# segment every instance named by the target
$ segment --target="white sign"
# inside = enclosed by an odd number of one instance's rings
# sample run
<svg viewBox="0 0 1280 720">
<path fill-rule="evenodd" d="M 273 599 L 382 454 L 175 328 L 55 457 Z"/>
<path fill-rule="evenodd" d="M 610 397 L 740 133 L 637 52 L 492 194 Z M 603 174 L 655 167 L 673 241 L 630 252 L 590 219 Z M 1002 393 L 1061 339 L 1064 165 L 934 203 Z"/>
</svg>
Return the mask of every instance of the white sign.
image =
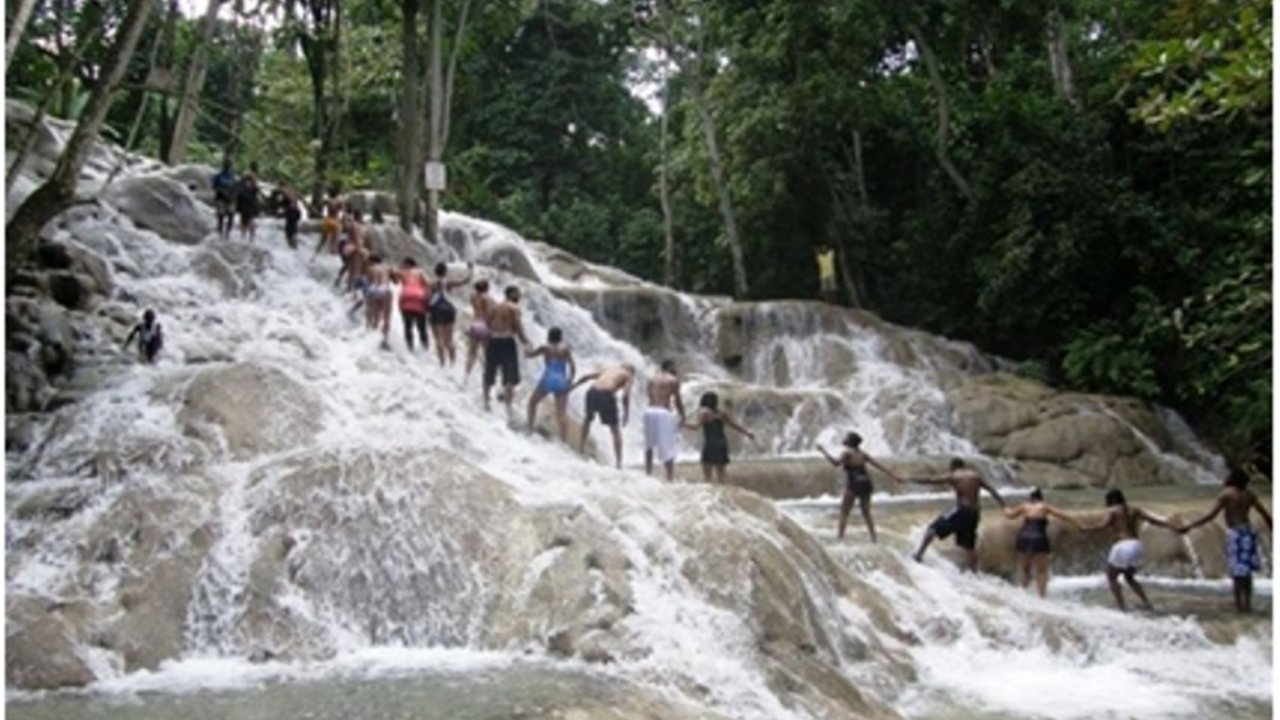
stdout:
<svg viewBox="0 0 1280 720">
<path fill-rule="evenodd" d="M 443 163 L 432 161 L 428 161 L 425 166 L 424 177 L 425 175 L 425 186 L 427 190 L 443 191 L 446 186 L 446 168 Z"/>
</svg>

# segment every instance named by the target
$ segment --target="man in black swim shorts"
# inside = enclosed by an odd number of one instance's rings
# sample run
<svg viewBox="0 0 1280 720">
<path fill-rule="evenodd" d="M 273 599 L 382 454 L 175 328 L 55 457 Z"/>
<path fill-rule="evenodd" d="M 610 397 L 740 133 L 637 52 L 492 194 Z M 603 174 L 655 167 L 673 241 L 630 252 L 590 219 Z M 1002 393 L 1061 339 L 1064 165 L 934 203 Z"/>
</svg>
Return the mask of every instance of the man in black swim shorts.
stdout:
<svg viewBox="0 0 1280 720">
<path fill-rule="evenodd" d="M 940 516 L 931 523 L 920 546 L 914 556 L 917 561 L 921 561 L 924 553 L 934 538 L 946 538 L 954 533 L 957 545 L 965 552 L 964 570 L 977 571 L 977 555 L 976 551 L 977 529 L 979 524 L 980 490 L 985 489 L 1005 508 L 1005 502 L 998 492 L 975 471 L 966 467 L 962 459 L 956 458 L 951 461 L 949 473 L 937 476 L 920 478 L 908 478 L 908 482 L 929 484 L 950 485 L 955 492 L 956 506 Z"/>
<path fill-rule="evenodd" d="M 586 396 L 586 411 L 580 438 L 580 452 L 585 453 L 585 445 L 593 418 L 598 417 L 602 423 L 609 427 L 612 435 L 616 466 L 621 469 L 622 449 L 621 425 L 628 423 L 629 415 L 630 395 L 636 370 L 632 364 L 625 363 L 617 367 L 608 367 L 580 377 L 574 384 L 574 388 L 587 382 L 593 383 Z M 620 425 L 616 395 L 621 391 L 623 411 Z"/>
</svg>

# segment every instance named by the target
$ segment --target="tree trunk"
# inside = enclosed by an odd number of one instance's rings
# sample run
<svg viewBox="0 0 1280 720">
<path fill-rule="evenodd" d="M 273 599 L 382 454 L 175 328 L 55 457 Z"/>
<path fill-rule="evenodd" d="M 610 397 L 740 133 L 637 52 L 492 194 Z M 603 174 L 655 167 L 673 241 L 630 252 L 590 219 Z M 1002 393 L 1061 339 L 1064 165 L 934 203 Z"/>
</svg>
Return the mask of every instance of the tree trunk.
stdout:
<svg viewBox="0 0 1280 720">
<path fill-rule="evenodd" d="M 1080 110 L 1080 101 L 1074 82 L 1073 72 L 1068 54 L 1066 24 L 1059 5 L 1055 5 L 1050 12 L 1047 22 L 1048 50 L 1052 77 L 1056 94 L 1067 102 L 1076 110 Z"/>
<path fill-rule="evenodd" d="M 702 128 L 711 167 L 712 176 L 718 197 L 720 213 L 725 226 L 726 238 L 730 249 L 734 278 L 734 296 L 738 299 L 746 298 L 749 288 L 745 267 L 744 256 L 725 170 L 719 151 L 714 122 L 706 102 L 700 79 L 694 79 L 690 84 Z"/>
<path fill-rule="evenodd" d="M 968 200 L 972 200 L 973 196 L 969 185 L 950 158 L 947 148 L 949 132 L 949 103 L 946 86 L 941 74 L 936 57 L 919 28 L 913 25 L 910 30 L 925 63 L 930 80 L 935 92 L 938 111 L 938 126 L 935 137 L 934 149 L 939 163 L 958 190 Z"/>
<path fill-rule="evenodd" d="M 663 218 L 664 239 L 663 262 L 663 276 L 665 286 L 676 288 L 677 271 L 675 254 L 676 250 L 669 184 L 669 78 L 664 67 L 661 94 L 662 108 L 660 122 L 660 168 L 659 181 L 660 201 Z"/>
<path fill-rule="evenodd" d="M 10 22 L 6 35 L 6 50 L 5 71 L 12 58 L 13 54 L 18 46 L 25 28 L 29 21 L 35 4 L 35 0 L 19 0 L 14 16 Z"/>
<path fill-rule="evenodd" d="M 153 5 L 153 0 L 131 0 L 124 18 L 102 68 L 101 80 L 92 92 L 85 110 L 67 143 L 50 178 L 25 199 L 6 226 L 6 276 L 32 255 L 37 245 L 39 234 L 45 224 L 74 201 L 78 177 L 109 110 L 113 93 L 120 82 L 137 45 Z"/>
<path fill-rule="evenodd" d="M 442 39 L 443 33 L 442 0 L 433 0 L 431 24 L 431 42 L 429 75 L 430 89 L 430 120 L 428 132 L 427 157 L 432 162 L 441 162 L 448 138 L 454 76 L 469 12 L 470 0 L 464 0 L 459 13 L 448 63 L 447 75 L 442 71 Z M 438 242 L 440 190 L 429 189 L 427 195 L 427 211 L 425 221 L 426 239 L 433 244 Z"/>
<path fill-rule="evenodd" d="M 179 105 L 165 161 L 170 165 L 181 164 L 185 158 L 191 132 L 195 124 L 198 96 L 203 87 L 208 64 L 208 46 L 211 41 L 221 0 L 208 0 L 206 11 L 200 23 L 199 32 L 183 82 Z"/>
<path fill-rule="evenodd" d="M 430 95 L 427 152 L 427 160 L 438 163 L 442 155 L 441 138 L 443 106 L 443 81 L 441 57 L 442 51 L 442 0 L 432 0 L 432 6 L 429 71 Z M 428 242 L 434 245 L 438 240 L 439 190 L 428 188 L 425 224 L 425 235 Z"/>
<path fill-rule="evenodd" d="M 302 50 L 305 56 L 312 85 L 313 105 L 313 128 L 317 145 L 313 158 L 312 208 L 322 208 L 327 171 L 326 141 L 327 113 L 325 83 L 326 85 L 327 52 L 323 42 L 315 38 L 304 35 L 301 39 Z"/>
<path fill-rule="evenodd" d="M 399 220 L 401 228 L 411 234 L 415 221 L 419 191 L 418 177 L 421 171 L 419 159 L 421 155 L 419 140 L 422 136 L 423 117 L 420 109 L 419 74 L 418 12 L 420 8 L 420 0 L 401 0 L 402 22 L 402 61 L 403 73 L 400 112 L 400 184 L 398 190 Z"/>
</svg>

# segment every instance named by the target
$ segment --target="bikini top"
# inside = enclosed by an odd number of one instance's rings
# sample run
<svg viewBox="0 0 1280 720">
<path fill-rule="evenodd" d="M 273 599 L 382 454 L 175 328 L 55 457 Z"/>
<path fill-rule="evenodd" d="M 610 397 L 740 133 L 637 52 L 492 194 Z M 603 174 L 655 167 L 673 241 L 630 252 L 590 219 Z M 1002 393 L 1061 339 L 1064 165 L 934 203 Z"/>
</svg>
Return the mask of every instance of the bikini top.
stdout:
<svg viewBox="0 0 1280 720">
<path fill-rule="evenodd" d="M 870 480 L 869 475 L 865 464 L 859 464 L 855 465 L 845 465 L 846 480 L 850 482 L 857 480 Z"/>
</svg>

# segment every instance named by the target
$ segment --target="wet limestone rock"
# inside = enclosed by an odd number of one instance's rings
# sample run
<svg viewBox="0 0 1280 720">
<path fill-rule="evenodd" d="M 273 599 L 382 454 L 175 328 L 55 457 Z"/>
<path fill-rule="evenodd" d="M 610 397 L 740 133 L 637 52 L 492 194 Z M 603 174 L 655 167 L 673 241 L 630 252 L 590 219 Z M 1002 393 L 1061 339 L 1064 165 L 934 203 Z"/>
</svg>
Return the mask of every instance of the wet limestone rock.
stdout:
<svg viewBox="0 0 1280 720">
<path fill-rule="evenodd" d="M 242 298 L 255 296 L 260 290 L 260 279 L 270 263 L 270 253 L 264 248 L 246 243 L 218 239 L 205 242 L 190 262 L 193 270 L 218 285 L 226 296 Z"/>
<path fill-rule="evenodd" d="M 6 681 L 10 686 L 33 690 L 82 686 L 94 681 L 94 674 L 78 650 L 74 631 L 55 604 L 28 595 L 10 596 L 6 600 Z"/>
<path fill-rule="evenodd" d="M 240 363 L 226 367 L 209 368 L 198 372 L 186 390 L 178 419 L 189 436 L 209 439 L 208 428 L 216 428 L 232 457 L 238 460 L 248 460 L 263 454 L 308 445 L 320 430 L 325 406 L 312 392 L 279 369 L 255 363 Z"/>
<path fill-rule="evenodd" d="M 648 354 L 683 352 L 697 337 L 697 324 L 688 307 L 674 292 L 654 287 L 628 286 L 603 288 L 565 287 L 554 288 L 552 292 L 559 297 L 570 301 L 590 312 L 594 321 L 611 334 L 635 345 Z"/>
<path fill-rule="evenodd" d="M 185 185 L 160 174 L 122 178 L 113 183 L 107 193 L 107 200 L 140 227 L 148 229 L 170 241 L 185 245 L 196 245 L 217 230 L 212 210 L 200 203 Z"/>
</svg>

